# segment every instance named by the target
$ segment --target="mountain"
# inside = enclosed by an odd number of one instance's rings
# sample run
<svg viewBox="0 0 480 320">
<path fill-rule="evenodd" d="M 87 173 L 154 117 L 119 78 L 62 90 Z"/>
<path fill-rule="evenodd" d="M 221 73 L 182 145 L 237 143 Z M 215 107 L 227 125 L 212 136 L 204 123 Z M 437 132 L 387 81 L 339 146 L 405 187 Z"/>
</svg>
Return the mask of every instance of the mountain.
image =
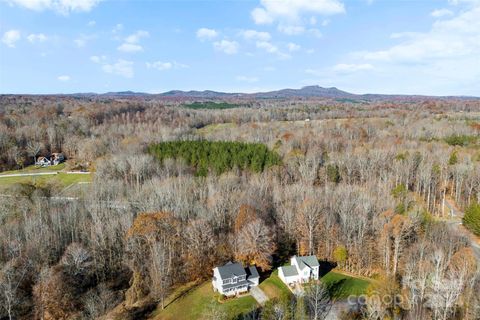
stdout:
<svg viewBox="0 0 480 320">
<path fill-rule="evenodd" d="M 316 85 L 314 86 L 307 86 L 300 89 L 286 89 L 275 91 L 265 92 L 252 94 L 257 98 L 262 98 L 266 99 L 271 98 L 279 98 L 302 97 L 312 97 L 335 98 L 352 98 L 359 97 L 358 95 L 346 92 L 338 89 L 334 87 L 328 88 L 324 88 Z"/>
<path fill-rule="evenodd" d="M 176 90 L 170 91 L 160 94 L 160 96 L 169 97 L 203 98 L 247 97 L 262 99 L 273 99 L 297 97 L 313 97 L 336 98 L 353 98 L 358 96 L 341 90 L 334 87 L 330 88 L 325 88 L 318 86 L 307 86 L 300 89 L 284 89 L 275 91 L 252 93 L 249 94 L 245 93 L 227 93 L 207 90 L 205 91 L 184 91 Z"/>
<path fill-rule="evenodd" d="M 163 93 L 161 93 L 160 96 L 169 97 L 177 97 L 198 98 L 211 98 L 228 97 L 232 97 L 241 95 L 243 94 L 218 92 L 209 90 L 201 91 L 189 91 L 173 90 Z"/>
<path fill-rule="evenodd" d="M 214 91 L 210 90 L 198 91 L 193 90 L 189 91 L 174 90 L 157 94 L 152 94 L 140 92 L 127 91 L 115 92 L 110 92 L 102 94 L 99 96 L 114 97 L 132 97 L 173 98 L 200 99 L 233 98 L 271 99 L 306 98 L 346 99 L 361 100 L 401 100 L 438 99 L 480 99 L 477 97 L 453 96 L 432 96 L 410 95 L 398 95 L 394 94 L 390 95 L 382 94 L 355 94 L 344 91 L 334 87 L 326 88 L 316 85 L 302 87 L 299 89 L 285 89 L 273 91 L 252 93 L 230 93 Z"/>
</svg>

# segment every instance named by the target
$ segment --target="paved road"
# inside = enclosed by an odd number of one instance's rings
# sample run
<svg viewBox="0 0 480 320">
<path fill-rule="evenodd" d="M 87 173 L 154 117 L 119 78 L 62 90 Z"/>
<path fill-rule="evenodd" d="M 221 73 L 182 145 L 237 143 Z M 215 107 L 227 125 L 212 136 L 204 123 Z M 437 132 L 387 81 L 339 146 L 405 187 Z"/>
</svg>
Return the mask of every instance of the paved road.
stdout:
<svg viewBox="0 0 480 320">
<path fill-rule="evenodd" d="M 251 288 L 250 291 L 251 294 L 260 305 L 264 305 L 268 300 L 268 298 L 264 292 L 257 286 Z"/>
</svg>

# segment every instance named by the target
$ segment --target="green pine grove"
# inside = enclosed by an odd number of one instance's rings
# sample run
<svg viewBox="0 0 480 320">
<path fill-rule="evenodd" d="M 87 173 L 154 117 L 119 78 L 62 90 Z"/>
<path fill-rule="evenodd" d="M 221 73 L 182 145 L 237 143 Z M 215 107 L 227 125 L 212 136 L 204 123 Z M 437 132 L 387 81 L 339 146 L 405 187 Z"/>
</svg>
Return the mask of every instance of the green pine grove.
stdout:
<svg viewBox="0 0 480 320">
<path fill-rule="evenodd" d="M 480 204 L 478 203 L 473 203 L 465 210 L 465 214 L 463 220 L 464 225 L 469 229 L 475 234 L 479 236 L 480 236 Z"/>
<path fill-rule="evenodd" d="M 277 153 L 268 149 L 265 145 L 258 143 L 251 143 L 220 141 L 211 141 L 199 140 L 197 141 L 178 141 L 164 142 L 152 145 L 148 148 L 148 152 L 161 161 L 168 158 L 181 158 L 185 160 L 187 164 L 195 168 L 197 176 L 205 176 L 210 172 L 217 174 L 221 174 L 234 168 L 238 168 L 243 170 L 247 169 L 256 172 L 260 172 L 269 167 L 281 164 L 281 158 Z"/>
</svg>

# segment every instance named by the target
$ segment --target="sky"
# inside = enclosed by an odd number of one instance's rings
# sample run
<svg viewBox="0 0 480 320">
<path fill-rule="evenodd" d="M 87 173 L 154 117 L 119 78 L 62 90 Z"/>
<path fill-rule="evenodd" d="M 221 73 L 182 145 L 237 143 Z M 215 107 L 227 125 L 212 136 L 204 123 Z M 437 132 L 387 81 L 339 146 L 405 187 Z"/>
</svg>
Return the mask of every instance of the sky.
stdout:
<svg viewBox="0 0 480 320">
<path fill-rule="evenodd" d="M 231 92 L 254 92 L 317 85 L 337 88 L 355 93 L 372 93 L 480 96 L 480 0 L 244 0 L 240 1 L 92 0 L 0 0 L 0 93 L 28 93 L 33 94 L 126 91 L 157 93 L 172 90 L 213 90 Z"/>
</svg>

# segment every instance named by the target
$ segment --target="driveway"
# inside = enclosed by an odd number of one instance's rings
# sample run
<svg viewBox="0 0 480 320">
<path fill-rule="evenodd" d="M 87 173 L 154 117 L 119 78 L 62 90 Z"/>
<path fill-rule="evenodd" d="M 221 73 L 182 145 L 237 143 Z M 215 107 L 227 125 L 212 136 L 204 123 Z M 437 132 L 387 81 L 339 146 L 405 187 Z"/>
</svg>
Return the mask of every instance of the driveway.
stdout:
<svg viewBox="0 0 480 320">
<path fill-rule="evenodd" d="M 268 298 L 264 292 L 257 286 L 250 288 L 250 292 L 251 294 L 259 304 L 263 306 L 268 300 Z"/>
</svg>

